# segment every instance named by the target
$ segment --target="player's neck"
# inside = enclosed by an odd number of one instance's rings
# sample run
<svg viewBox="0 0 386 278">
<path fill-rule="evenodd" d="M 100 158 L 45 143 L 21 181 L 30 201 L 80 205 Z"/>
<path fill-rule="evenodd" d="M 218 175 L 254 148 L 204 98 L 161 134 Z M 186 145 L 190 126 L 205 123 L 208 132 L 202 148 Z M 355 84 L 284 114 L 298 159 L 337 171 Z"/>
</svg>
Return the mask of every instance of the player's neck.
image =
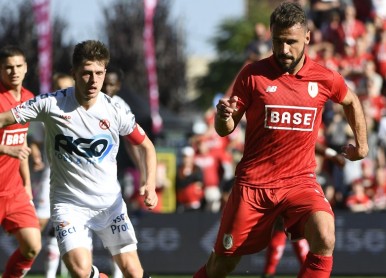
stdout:
<svg viewBox="0 0 386 278">
<path fill-rule="evenodd" d="M 21 99 L 21 85 L 19 88 L 19 86 L 16 88 L 12 88 L 8 90 L 15 100 L 19 102 Z"/>
<path fill-rule="evenodd" d="M 77 94 L 75 94 L 77 100 L 80 106 L 82 106 L 85 110 L 89 110 L 96 102 L 97 101 L 97 97 L 93 97 L 87 98 L 85 97 L 83 98 Z"/>
</svg>

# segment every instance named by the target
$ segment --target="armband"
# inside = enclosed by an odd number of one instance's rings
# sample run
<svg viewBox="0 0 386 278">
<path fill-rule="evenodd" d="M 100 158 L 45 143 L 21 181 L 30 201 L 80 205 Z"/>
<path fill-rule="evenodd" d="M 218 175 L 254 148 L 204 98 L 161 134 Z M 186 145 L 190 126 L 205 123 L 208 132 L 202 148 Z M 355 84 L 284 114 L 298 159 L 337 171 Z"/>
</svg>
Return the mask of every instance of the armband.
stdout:
<svg viewBox="0 0 386 278">
<path fill-rule="evenodd" d="M 146 134 L 142 128 L 138 125 L 136 124 L 131 133 L 127 135 L 126 136 L 130 143 L 134 145 L 140 145 L 144 140 L 146 136 Z"/>
</svg>

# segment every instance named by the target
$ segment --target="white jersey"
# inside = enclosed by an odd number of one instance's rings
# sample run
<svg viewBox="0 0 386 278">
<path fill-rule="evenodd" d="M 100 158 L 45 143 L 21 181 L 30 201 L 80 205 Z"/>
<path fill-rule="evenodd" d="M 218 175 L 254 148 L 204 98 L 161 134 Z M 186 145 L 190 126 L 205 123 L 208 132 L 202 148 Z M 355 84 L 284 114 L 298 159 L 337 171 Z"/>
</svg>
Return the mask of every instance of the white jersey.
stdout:
<svg viewBox="0 0 386 278">
<path fill-rule="evenodd" d="M 74 87 L 47 94 L 43 94 L 23 103 L 12 110 L 17 122 L 22 124 L 31 121 L 43 121 L 46 129 L 46 150 L 51 169 L 50 187 L 50 197 L 52 205 L 59 203 L 67 203 L 95 209 L 104 209 L 114 203 L 117 198 L 121 198 L 120 188 L 117 178 L 116 156 L 119 146 L 119 137 L 131 133 L 135 125 L 135 117 L 131 112 L 118 103 L 112 101 L 110 97 L 100 92 L 94 105 L 86 111 L 75 98 Z"/>
<path fill-rule="evenodd" d="M 126 102 L 126 101 L 119 96 L 117 95 L 116 95 L 112 96 L 113 103 L 114 102 L 121 107 L 126 110 L 131 112 L 131 108 L 130 107 Z"/>
</svg>

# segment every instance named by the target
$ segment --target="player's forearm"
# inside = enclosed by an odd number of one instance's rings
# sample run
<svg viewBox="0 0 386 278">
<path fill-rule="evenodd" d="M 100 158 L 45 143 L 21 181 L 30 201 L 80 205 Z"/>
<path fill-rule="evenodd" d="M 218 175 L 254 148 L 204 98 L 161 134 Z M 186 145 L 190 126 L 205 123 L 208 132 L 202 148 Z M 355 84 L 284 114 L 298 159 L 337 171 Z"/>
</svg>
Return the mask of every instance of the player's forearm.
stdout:
<svg viewBox="0 0 386 278">
<path fill-rule="evenodd" d="M 31 185 L 30 172 L 29 168 L 28 159 L 25 159 L 20 161 L 20 169 L 19 167 L 20 174 L 22 178 L 25 189 L 31 200 L 32 200 L 33 196 L 32 195 L 32 189 Z"/>
<path fill-rule="evenodd" d="M 148 187 L 148 190 L 155 190 L 156 184 L 156 171 L 157 163 L 156 152 L 153 144 L 147 136 L 144 142 L 143 142 L 141 151 L 140 152 L 141 159 L 140 160 L 141 168 L 140 166 L 141 176 L 142 174 L 144 180 Z"/>
<path fill-rule="evenodd" d="M 232 117 L 225 119 L 222 118 L 217 114 L 215 118 L 215 129 L 218 134 L 219 135 L 223 137 L 229 135 L 234 129 L 235 125 L 234 121 Z"/>
<path fill-rule="evenodd" d="M 3 128 L 9 125 L 17 123 L 11 111 L 5 111 L 7 112 L 0 113 L 0 128 Z"/>
<path fill-rule="evenodd" d="M 363 159 L 368 154 L 367 131 L 366 123 L 363 111 L 359 100 L 355 98 L 350 106 L 344 106 L 344 111 L 348 122 L 352 130 L 355 137 L 356 145 L 358 149 L 360 155 Z"/>
</svg>

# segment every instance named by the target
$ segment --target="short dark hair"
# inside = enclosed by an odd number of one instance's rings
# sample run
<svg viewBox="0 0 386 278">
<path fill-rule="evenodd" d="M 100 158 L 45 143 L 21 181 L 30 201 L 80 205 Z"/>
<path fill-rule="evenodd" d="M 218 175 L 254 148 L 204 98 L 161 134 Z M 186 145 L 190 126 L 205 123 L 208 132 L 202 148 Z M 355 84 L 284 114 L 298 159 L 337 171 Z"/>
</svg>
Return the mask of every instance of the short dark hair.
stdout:
<svg viewBox="0 0 386 278">
<path fill-rule="evenodd" d="M 297 3 L 291 2 L 283 2 L 274 10 L 270 17 L 270 26 L 271 30 L 274 25 L 279 28 L 289 28 L 297 24 L 301 24 L 307 30 L 307 17 L 305 12 L 301 6 Z"/>
<path fill-rule="evenodd" d="M 75 46 L 72 58 L 72 64 L 74 68 L 81 66 L 84 61 L 99 61 L 104 63 L 106 68 L 110 59 L 110 55 L 108 50 L 106 46 L 102 42 L 94 40 L 87 40 L 82 42 L 81 42 L 76 45 Z"/>
<path fill-rule="evenodd" d="M 23 59 L 26 59 L 25 52 L 19 47 L 15 45 L 6 45 L 0 49 L 0 63 L 3 64 L 7 58 L 17 56 L 21 56 L 25 58 Z"/>
</svg>

